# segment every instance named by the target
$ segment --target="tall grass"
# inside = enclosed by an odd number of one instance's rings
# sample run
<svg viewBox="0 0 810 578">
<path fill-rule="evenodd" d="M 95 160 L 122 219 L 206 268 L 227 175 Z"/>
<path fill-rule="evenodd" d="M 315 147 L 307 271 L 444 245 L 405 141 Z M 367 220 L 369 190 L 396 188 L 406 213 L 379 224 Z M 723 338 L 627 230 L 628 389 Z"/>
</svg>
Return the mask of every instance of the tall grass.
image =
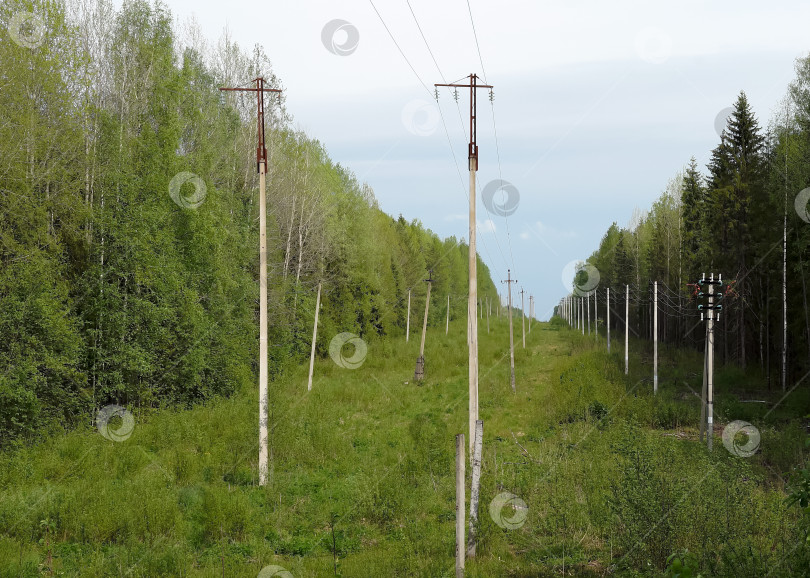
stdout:
<svg viewBox="0 0 810 578">
<path fill-rule="evenodd" d="M 271 476 L 267 487 L 257 486 L 257 393 L 250 383 L 238 395 L 189 410 L 139 414 L 130 439 L 112 443 L 90 428 L 0 455 L 0 576 L 256 576 L 265 565 L 278 564 L 297 576 L 452 576 L 454 564 L 454 434 L 468 432 L 466 326 L 462 319 L 445 338 L 444 328 L 429 328 L 426 351 L 426 379 L 420 386 L 412 381 L 419 339 L 370 342 L 365 363 L 356 370 L 342 369 L 328 358 L 317 361 L 313 391 L 306 392 L 306 366 L 293 369 L 271 384 Z M 652 397 L 648 368 L 634 355 L 627 377 L 615 343 L 613 356 L 604 353 L 604 339 L 586 338 L 555 323 L 534 324 L 525 351 L 516 332 L 516 395 L 509 386 L 508 323 L 493 317 L 491 334 L 480 335 L 480 414 L 485 430 L 478 555 L 467 563 L 467 576 L 658 575 L 671 553 L 686 549 L 696 554 L 702 573 L 715 576 L 753 576 L 766 566 L 773 576 L 789 575 L 807 547 L 799 542 L 797 514 L 784 505 L 783 476 L 790 467 L 805 460 L 799 418 L 785 409 L 774 420 L 755 422 L 763 414 L 745 414 L 762 429 L 761 451 L 747 459 L 730 454 L 717 436 L 712 454 L 695 440 L 700 405 L 689 389 L 699 385 L 700 358 L 672 351 L 676 363 L 663 362 L 659 395 Z M 490 502 L 501 492 L 512 492 L 528 504 L 528 516 L 520 528 L 504 529 L 489 515 Z M 716 395 L 727 420 L 739 418 L 722 378 Z"/>
</svg>

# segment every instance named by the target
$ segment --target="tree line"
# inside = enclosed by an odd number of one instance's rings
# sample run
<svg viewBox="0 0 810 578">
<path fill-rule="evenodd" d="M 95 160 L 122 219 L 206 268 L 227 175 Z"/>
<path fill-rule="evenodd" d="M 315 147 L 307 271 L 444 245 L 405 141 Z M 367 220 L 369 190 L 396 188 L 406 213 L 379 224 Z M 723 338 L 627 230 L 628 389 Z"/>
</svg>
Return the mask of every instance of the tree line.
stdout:
<svg viewBox="0 0 810 578">
<path fill-rule="evenodd" d="M 49 430 L 76 426 L 109 402 L 148 409 L 197 403 L 253 386 L 258 369 L 258 228 L 255 94 L 220 93 L 220 86 L 243 86 L 261 75 L 272 88 L 284 88 L 261 45 L 245 51 L 226 33 L 212 46 L 195 26 L 178 26 L 164 4 L 127 0 L 117 11 L 109 0 L 16 0 L 0 6 L 0 21 L 5 29 L 19 13 L 32 12 L 42 24 L 40 43 L 0 42 L 0 445 L 27 440 Z M 372 189 L 330 158 L 323 144 L 295 129 L 283 94 L 266 100 L 268 155 L 268 278 L 271 376 L 309 354 L 317 283 L 323 283 L 318 352 L 326 356 L 331 336 L 347 330 L 371 341 L 404 334 L 410 288 L 413 311 L 424 307 L 428 270 L 432 270 L 435 302 L 467 292 L 467 245 L 462 239 L 441 239 L 418 222 L 392 218 L 380 211 Z M 482 296 L 498 297 L 487 268 L 479 259 L 479 290 Z M 464 300 L 454 299 L 451 306 L 456 317 L 466 313 Z M 431 319 L 443 323 L 444 307 L 433 307 Z"/>
<path fill-rule="evenodd" d="M 631 328 L 642 337 L 652 336 L 653 281 L 659 284 L 659 340 L 702 348 L 706 334 L 697 309 L 696 293 L 701 289 L 694 284 L 704 274 L 721 274 L 726 282 L 721 320 L 716 329 L 716 348 L 719 361 L 747 368 L 758 365 L 770 385 L 781 385 L 782 351 L 786 352 L 786 386 L 801 380 L 810 367 L 810 310 L 808 306 L 807 270 L 810 265 L 810 220 L 807 203 L 810 184 L 810 56 L 796 60 L 796 76 L 767 127 L 761 127 L 744 92 L 737 96 L 706 170 L 702 172 L 694 157 L 670 182 L 648 212 L 635 211 L 627 227 L 609 226 L 598 248 L 580 268 L 580 283 L 587 283 L 588 264 L 600 272 L 599 295 L 604 298 L 610 286 L 614 312 L 610 321 L 614 329 L 623 329 L 625 285 L 631 286 Z M 783 322 L 787 310 L 786 332 Z"/>
</svg>

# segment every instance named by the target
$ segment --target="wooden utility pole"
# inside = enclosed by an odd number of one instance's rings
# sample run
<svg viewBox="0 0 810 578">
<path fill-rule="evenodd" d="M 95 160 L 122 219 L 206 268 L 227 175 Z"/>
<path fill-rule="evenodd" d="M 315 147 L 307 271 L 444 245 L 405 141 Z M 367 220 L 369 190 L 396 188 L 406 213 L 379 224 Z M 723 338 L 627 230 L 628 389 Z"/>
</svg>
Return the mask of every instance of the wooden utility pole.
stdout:
<svg viewBox="0 0 810 578">
<path fill-rule="evenodd" d="M 455 546 L 456 562 L 456 578 L 463 578 L 465 565 L 465 459 L 464 434 L 456 434 L 456 532 L 456 542 Z"/>
<path fill-rule="evenodd" d="M 267 150 L 265 146 L 264 92 L 281 93 L 279 89 L 266 88 L 263 77 L 259 77 L 254 80 L 256 86 L 251 88 L 220 88 L 221 91 L 235 91 L 256 92 L 258 110 L 257 119 L 258 135 L 257 158 L 257 170 L 260 176 L 259 197 L 259 246 L 260 260 L 259 273 L 260 295 L 259 399 L 259 486 L 266 486 L 268 476 L 268 330 L 266 222 L 266 188 Z"/>
<path fill-rule="evenodd" d="M 511 279 L 511 271 L 508 269 L 508 279 L 500 281 L 503 283 L 507 283 L 508 289 L 508 300 L 507 304 L 508 308 L 510 346 L 510 365 L 511 373 L 510 382 L 514 393 L 516 393 L 514 362 L 514 348 L 513 335 L 512 312 L 511 287 L 511 283 L 515 283 L 518 281 Z"/>
<path fill-rule="evenodd" d="M 476 173 L 478 169 L 477 124 L 477 88 L 490 88 L 490 98 L 493 86 L 479 84 L 477 75 L 469 74 L 469 84 L 436 84 L 435 87 L 470 88 L 470 140 L 468 148 L 469 186 L 469 254 L 468 337 L 469 399 L 469 442 L 472 447 L 475 430 L 475 423 L 478 418 L 478 370 L 477 307 L 477 264 L 476 241 Z M 438 99 L 438 89 L 435 93 Z"/>
<path fill-rule="evenodd" d="M 409 340 L 409 330 L 410 322 L 411 300 L 411 289 L 408 289 L 408 304 L 407 311 L 406 334 L 406 344 Z"/>
<path fill-rule="evenodd" d="M 420 381 L 424 379 L 424 366 L 425 362 L 424 355 L 424 351 L 426 335 L 430 297 L 432 282 L 432 269 L 429 272 L 429 278 L 424 280 L 427 282 L 427 289 L 425 309 L 419 356 L 416 363 L 415 376 L 415 381 Z"/>
<path fill-rule="evenodd" d="M 653 325 L 654 357 L 654 379 L 653 383 L 654 387 L 654 394 L 657 394 L 658 384 L 658 295 L 657 280 L 654 283 L 654 302 Z"/>
<path fill-rule="evenodd" d="M 525 289 L 521 288 L 521 302 L 522 324 L 522 346 L 525 350 L 525 339 L 526 335 L 525 320 L 526 319 L 525 310 L 524 290 Z"/>
<path fill-rule="evenodd" d="M 317 333 L 319 315 L 321 291 L 321 284 L 319 281 L 318 287 L 314 320 L 311 354 L 309 370 L 308 387 L 308 391 L 312 390 L 313 375 Z"/>
</svg>

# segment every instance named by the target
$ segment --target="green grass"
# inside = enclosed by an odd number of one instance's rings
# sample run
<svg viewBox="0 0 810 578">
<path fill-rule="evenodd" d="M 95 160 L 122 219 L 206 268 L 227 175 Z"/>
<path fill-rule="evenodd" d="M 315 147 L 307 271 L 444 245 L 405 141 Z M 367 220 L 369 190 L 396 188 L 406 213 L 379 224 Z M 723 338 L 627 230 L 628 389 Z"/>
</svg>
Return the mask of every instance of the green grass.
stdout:
<svg viewBox="0 0 810 578">
<path fill-rule="evenodd" d="M 111 442 L 90 428 L 0 455 L 0 577 L 62 576 L 256 576 L 265 565 L 280 565 L 297 576 L 362 576 L 453 576 L 454 563 L 454 435 L 468 432 L 466 323 L 451 322 L 449 338 L 442 328 L 429 328 L 426 350 L 426 379 L 420 387 L 412 381 L 420 337 L 369 342 L 366 363 L 354 370 L 340 368 L 329 359 L 316 361 L 314 391 L 306 392 L 307 364 L 294 368 L 270 385 L 272 466 L 269 486 L 257 486 L 257 394 L 252 383 L 236 396 L 186 411 L 136 412 L 134 433 L 124 442 Z M 467 563 L 467 576 L 660 575 L 673 551 L 694 552 L 704 576 L 785 576 L 807 557 L 796 512 L 784 505 L 786 471 L 805 460 L 800 410 L 808 397 L 799 391 L 764 418 L 781 396 L 747 383 L 742 395 L 734 369 L 717 371 L 718 429 L 711 455 L 697 440 L 699 376 L 703 357 L 690 351 L 663 350 L 659 393 L 654 398 L 645 344 L 632 342 L 631 375 L 624 376 L 622 344 L 615 340 L 612 356 L 605 353 L 604 335 L 597 341 L 552 323 L 534 324 L 524 351 L 516 322 L 516 395 L 509 386 L 508 325 L 504 319 L 491 319 L 492 333 L 480 324 L 480 417 L 485 421 L 478 555 Z M 750 421 L 762 431 L 761 451 L 748 459 L 733 455 L 724 448 L 719 429 L 734 418 Z M 502 492 L 513 492 L 529 505 L 523 526 L 508 531 L 495 524 L 488 510 L 492 499 Z M 770 404 L 741 403 L 755 394 Z"/>
</svg>

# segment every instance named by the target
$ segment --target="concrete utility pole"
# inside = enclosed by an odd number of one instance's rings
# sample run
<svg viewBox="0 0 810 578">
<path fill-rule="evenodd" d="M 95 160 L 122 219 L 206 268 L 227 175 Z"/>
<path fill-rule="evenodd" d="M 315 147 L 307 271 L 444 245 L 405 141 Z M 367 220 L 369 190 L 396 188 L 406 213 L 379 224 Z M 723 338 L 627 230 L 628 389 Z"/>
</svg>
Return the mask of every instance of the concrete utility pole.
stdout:
<svg viewBox="0 0 810 578">
<path fill-rule="evenodd" d="M 606 314 L 607 348 L 607 353 L 610 354 L 610 294 L 610 290 L 608 286 L 607 290 L 606 303 Z"/>
<path fill-rule="evenodd" d="M 456 572 L 456 578 L 463 578 L 465 565 L 465 483 L 464 434 L 456 434 L 456 532 L 456 542 L 455 546 L 456 562 L 455 568 Z"/>
<path fill-rule="evenodd" d="M 522 324 L 522 346 L 525 350 L 525 336 L 526 338 L 525 321 L 526 316 L 525 313 L 524 290 L 522 287 L 520 292 L 521 296 L 521 302 Z"/>
<path fill-rule="evenodd" d="M 491 299 L 489 296 L 487 299 L 487 331 L 489 335 L 490 329 L 490 325 L 491 305 Z"/>
<path fill-rule="evenodd" d="M 318 287 L 315 312 L 311 353 L 308 383 L 308 391 L 312 391 L 312 387 L 315 353 L 316 347 L 317 331 L 319 314 L 321 291 L 321 284 L 319 281 Z"/>
<path fill-rule="evenodd" d="M 534 316 L 534 305 L 533 296 L 530 295 L 529 300 L 530 304 L 529 323 L 529 333 L 531 332 L 532 322 L 532 320 Z"/>
<path fill-rule="evenodd" d="M 411 289 L 408 289 L 408 304 L 407 311 L 406 334 L 406 344 L 409 340 L 409 330 L 410 322 L 411 300 Z"/>
<path fill-rule="evenodd" d="M 699 439 L 701 443 L 703 442 L 706 429 L 706 403 L 708 382 L 707 381 L 708 371 L 707 373 L 708 364 L 707 366 L 708 348 L 708 325 L 705 332 L 706 336 L 704 351 L 704 360 L 703 375 L 701 395 L 701 405 L 700 424 Z"/>
<path fill-rule="evenodd" d="M 653 324 L 654 358 L 654 379 L 653 383 L 654 387 L 654 394 L 657 394 L 658 384 L 658 295 L 657 280 L 654 283 L 654 311 L 653 316 L 654 320 Z"/>
<path fill-rule="evenodd" d="M 629 304 L 629 283 L 626 287 L 626 297 L 625 320 L 625 375 L 628 375 L 629 371 Z"/>
<path fill-rule="evenodd" d="M 722 292 L 715 296 L 715 285 L 722 286 L 722 275 L 719 275 L 716 281 L 713 274 L 712 272 L 710 279 L 706 279 L 705 275 L 698 281 L 698 285 L 701 289 L 707 284 L 709 292 L 705 293 L 701 290 L 698 294 L 699 298 L 708 297 L 708 305 L 699 304 L 698 308 L 701 312 L 701 320 L 704 320 L 704 311 L 706 311 L 707 329 L 706 351 L 704 381 L 707 389 L 706 418 L 707 443 L 710 452 L 713 448 L 713 376 L 714 354 L 714 321 L 719 321 L 722 305 L 716 303 L 715 299 L 720 300 L 723 296 Z"/>
<path fill-rule="evenodd" d="M 787 330 L 788 326 L 787 315 L 787 188 L 785 194 L 785 205 L 783 235 L 783 277 L 782 290 L 783 320 L 782 327 L 783 331 L 781 375 L 782 383 L 782 390 L 786 391 L 787 367 Z M 786 153 L 786 164 L 787 162 L 787 151 Z"/>
<path fill-rule="evenodd" d="M 580 319 L 582 334 L 584 337 L 585 333 L 585 319 L 584 306 L 583 299 L 581 296 L 579 300 L 580 302 Z"/>
<path fill-rule="evenodd" d="M 261 76 L 254 80 L 255 88 L 220 88 L 221 91 L 257 92 L 257 125 L 258 129 L 257 168 L 260 177 L 259 196 L 259 241 L 260 263 L 259 269 L 260 295 L 259 399 L 259 486 L 266 486 L 268 476 L 268 330 L 266 222 L 266 188 L 267 150 L 265 146 L 264 92 L 278 93 L 282 90 L 265 87 L 265 81 Z"/>
<path fill-rule="evenodd" d="M 420 353 L 416 363 L 415 376 L 415 381 L 420 381 L 424 379 L 424 365 L 425 361 L 424 356 L 424 351 L 430 299 L 431 288 L 433 280 L 432 277 L 432 269 L 429 272 L 429 278 L 424 280 L 427 282 L 427 289 L 425 309 L 422 334 L 420 348 Z"/>
<path fill-rule="evenodd" d="M 590 306 L 590 294 L 589 292 L 586 296 L 587 321 L 588 329 L 588 334 L 590 337 L 591 331 L 591 327 Z"/>
<path fill-rule="evenodd" d="M 475 437 L 471 459 L 472 472 L 471 473 L 471 496 L 470 506 L 469 535 L 467 547 L 467 556 L 471 558 L 475 558 L 477 541 L 476 531 L 478 524 L 478 512 L 480 489 L 481 467 L 483 435 L 483 420 L 477 420 L 476 424 Z"/>
<path fill-rule="evenodd" d="M 714 319 L 713 302 L 714 284 L 709 284 L 709 316 L 707 324 L 708 330 L 708 344 L 707 369 L 707 387 L 708 391 L 707 408 L 707 426 L 708 448 L 711 452 L 713 448 L 713 381 L 714 349 Z"/>
<path fill-rule="evenodd" d="M 493 86 L 489 85 L 478 84 L 478 77 L 474 74 L 469 74 L 469 84 L 434 84 L 437 87 L 470 88 L 470 140 L 468 148 L 469 186 L 469 267 L 468 322 L 468 357 L 469 379 L 469 441 L 471 453 L 475 432 L 475 424 L 478 419 L 478 370 L 477 307 L 477 264 L 476 241 L 476 173 L 478 169 L 477 122 L 477 88 L 490 88 L 490 98 Z M 436 98 L 438 99 L 438 92 L 436 87 Z"/>
<path fill-rule="evenodd" d="M 448 335 L 449 331 L 450 308 L 450 297 L 448 293 L 447 300 L 447 310 L 446 331 L 446 335 Z"/>
<path fill-rule="evenodd" d="M 781 372 L 782 390 L 786 392 L 787 366 L 787 330 L 788 326 L 787 315 L 787 218 L 788 196 L 788 152 L 789 148 L 785 146 L 785 188 L 783 212 L 783 249 L 782 304 L 783 319 L 782 326 L 783 334 L 781 362 Z M 787 134 L 788 140 L 793 131 L 792 121 Z M 786 109 L 785 119 L 792 119 L 788 109 Z"/>
<path fill-rule="evenodd" d="M 517 280 L 511 280 L 511 271 L 508 269 L 508 279 L 500 281 L 503 283 L 507 283 L 508 289 L 508 312 L 509 324 L 510 346 L 510 362 L 511 376 L 510 380 L 513 393 L 516 393 L 514 361 L 514 348 L 513 335 L 512 312 L 511 287 L 511 283 L 516 283 Z"/>
</svg>

